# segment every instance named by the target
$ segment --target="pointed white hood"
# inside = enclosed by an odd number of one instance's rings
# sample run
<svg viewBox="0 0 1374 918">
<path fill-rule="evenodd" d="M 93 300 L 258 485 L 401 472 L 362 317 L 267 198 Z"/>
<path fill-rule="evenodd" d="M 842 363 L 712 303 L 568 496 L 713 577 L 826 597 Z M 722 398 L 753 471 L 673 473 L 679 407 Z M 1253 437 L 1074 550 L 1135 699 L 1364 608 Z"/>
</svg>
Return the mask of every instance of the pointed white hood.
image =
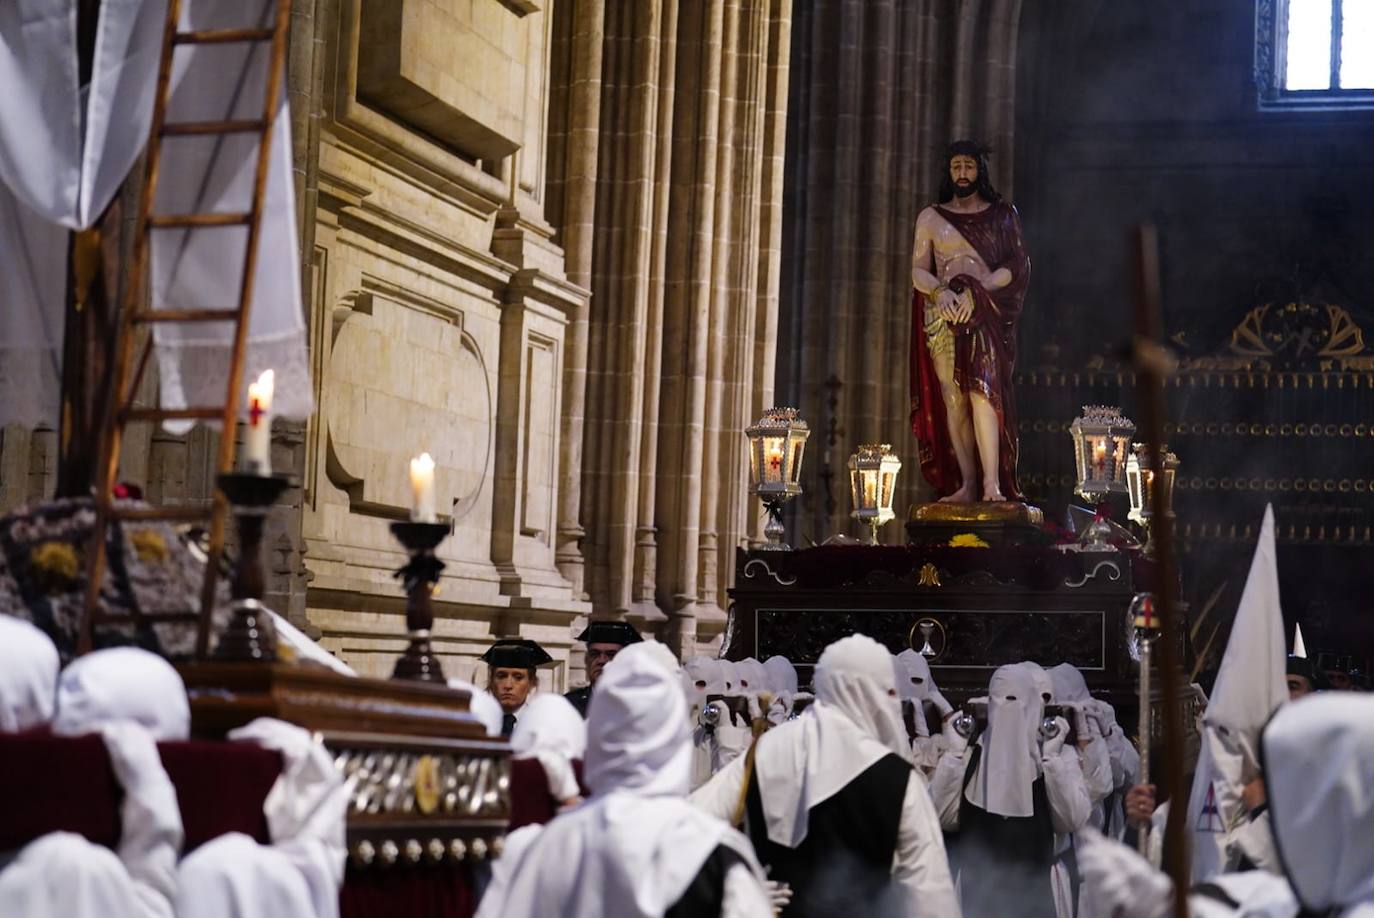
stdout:
<svg viewBox="0 0 1374 918">
<path fill-rule="evenodd" d="M 884 647 L 865 635 L 853 635 L 829 645 L 820 657 L 815 670 L 816 701 L 798 717 L 762 735 L 756 748 L 755 768 L 768 838 L 776 843 L 794 848 L 806 838 L 810 810 L 836 794 L 878 760 L 892 753 L 909 760 L 909 748 L 896 691 L 894 660 Z"/>
<path fill-rule="evenodd" d="M 1259 774 L 1257 749 L 1260 733 L 1274 711 L 1289 698 L 1286 687 L 1286 648 L 1279 593 L 1272 507 L 1267 507 L 1254 557 L 1203 722 L 1203 743 L 1188 804 L 1187 823 L 1193 855 L 1193 875 L 1199 882 L 1216 874 L 1224 867 L 1226 835 L 1244 818 L 1240 796 L 1244 785 Z"/>
<path fill-rule="evenodd" d="M 1310 696 L 1281 709 L 1263 732 L 1262 761 L 1275 842 L 1291 885 L 1304 906 L 1315 913 L 1338 907 L 1344 915 L 1362 906 L 1374 914 L 1374 698 L 1354 693 L 1333 692 Z"/>
<path fill-rule="evenodd" d="M 1032 787 L 1040 772 L 1036 734 L 1042 718 L 1043 703 L 1029 669 L 1021 664 L 1002 666 L 994 672 L 989 686 L 987 727 L 977 741 L 981 749 L 977 768 L 964 793 L 969 802 L 990 813 L 1010 817 L 1027 817 L 1033 815 L 1034 807 Z"/>
</svg>

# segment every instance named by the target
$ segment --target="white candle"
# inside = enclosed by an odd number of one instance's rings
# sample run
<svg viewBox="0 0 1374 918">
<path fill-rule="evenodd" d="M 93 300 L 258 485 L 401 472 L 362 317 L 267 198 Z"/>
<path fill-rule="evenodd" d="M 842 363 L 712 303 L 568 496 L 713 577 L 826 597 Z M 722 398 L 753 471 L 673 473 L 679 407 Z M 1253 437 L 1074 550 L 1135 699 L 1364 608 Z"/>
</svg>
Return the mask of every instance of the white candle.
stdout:
<svg viewBox="0 0 1374 918">
<path fill-rule="evenodd" d="M 274 391 L 274 372 L 270 369 L 263 372 L 257 381 L 248 385 L 248 425 L 245 438 L 243 467 L 247 472 L 267 476 L 271 474 L 270 445 L 272 415 L 271 410 Z"/>
<path fill-rule="evenodd" d="M 437 521 L 435 507 L 434 474 L 435 463 L 430 455 L 426 452 L 410 461 L 410 479 L 413 496 L 413 501 L 411 519 L 416 522 L 433 523 Z"/>
</svg>

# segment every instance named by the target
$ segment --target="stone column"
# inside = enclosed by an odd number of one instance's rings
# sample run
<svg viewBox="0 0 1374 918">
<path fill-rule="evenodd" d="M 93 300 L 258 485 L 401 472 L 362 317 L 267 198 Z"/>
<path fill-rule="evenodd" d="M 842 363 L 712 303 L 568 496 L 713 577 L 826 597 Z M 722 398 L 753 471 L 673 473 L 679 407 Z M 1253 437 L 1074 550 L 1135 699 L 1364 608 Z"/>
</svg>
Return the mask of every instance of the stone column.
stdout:
<svg viewBox="0 0 1374 918">
<path fill-rule="evenodd" d="M 554 97 L 574 95 L 576 63 L 594 55 L 579 45 L 602 39 L 595 195 L 576 200 L 570 183 L 551 196 L 548 212 L 572 258 L 574 226 L 592 225 L 595 232 L 591 263 L 580 507 L 562 504 L 569 534 L 573 509 L 585 531 L 586 587 L 599 612 L 628 616 L 690 650 L 704 624 L 708 640 L 720 631 L 735 547 L 747 533 L 742 430 L 770 387 L 775 337 L 781 148 L 790 3 L 785 0 L 714 0 L 689 4 L 640 0 L 605 6 L 602 33 L 582 22 L 583 8 L 565 9 L 566 25 L 555 24 L 555 43 L 566 34 L 571 48 L 556 56 Z M 550 131 L 568 143 L 551 146 L 551 174 L 569 174 L 574 151 L 571 120 L 565 129 L 556 120 Z M 568 424 L 575 392 L 568 390 Z M 761 363 L 769 384 L 759 385 Z"/>
<path fill-rule="evenodd" d="M 564 249 L 567 280 L 585 290 L 591 287 L 598 170 L 602 52 L 604 33 L 604 0 L 563 0 L 553 6 L 553 54 L 549 135 L 549 173 L 546 210 L 549 220 L 559 229 L 557 239 Z M 589 313 L 593 305 L 589 302 L 578 307 L 569 318 L 564 371 L 559 466 L 561 481 L 575 483 L 560 490 L 555 555 L 558 569 L 571 584 L 575 597 L 584 592 L 584 559 L 580 544 L 585 532 L 581 522 L 583 440 L 586 400 Z"/>
</svg>

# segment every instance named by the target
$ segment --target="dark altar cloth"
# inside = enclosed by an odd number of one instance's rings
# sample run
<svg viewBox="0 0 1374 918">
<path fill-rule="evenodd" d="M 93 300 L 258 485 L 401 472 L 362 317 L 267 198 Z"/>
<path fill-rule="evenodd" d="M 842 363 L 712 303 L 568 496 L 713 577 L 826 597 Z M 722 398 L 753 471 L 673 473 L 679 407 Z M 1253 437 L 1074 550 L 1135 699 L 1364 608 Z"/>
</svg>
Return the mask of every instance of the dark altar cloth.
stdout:
<svg viewBox="0 0 1374 918">
<path fill-rule="evenodd" d="M 773 553 L 766 557 L 772 570 L 785 580 L 796 577 L 795 588 L 809 590 L 822 590 L 860 584 L 876 574 L 894 578 L 914 577 L 926 563 L 932 564 L 943 576 L 989 575 L 999 581 L 1018 584 L 1033 590 L 1055 590 L 1061 587 L 1066 579 L 1078 580 L 1098 560 L 1122 560 L 1116 552 L 1097 555 L 1055 550 L 1040 546 L 1002 546 L 995 549 L 936 546 L 843 546 L 835 545 Z"/>
<path fill-rule="evenodd" d="M 423 864 L 405 867 L 357 869 L 349 863 L 340 897 L 340 918 L 379 918 L 383 916 L 405 916 L 409 918 L 469 918 L 475 913 L 477 902 L 474 868 L 470 861 L 455 863 L 447 860 L 437 865 Z"/>
<path fill-rule="evenodd" d="M 556 816 L 558 803 L 550 795 L 545 771 L 537 759 L 512 759 L 510 781 L 511 813 L 508 831 L 513 831 L 526 825 L 547 823 Z M 583 797 L 591 795 L 583 780 L 583 762 L 573 759 L 572 766 Z"/>
<path fill-rule="evenodd" d="M 6 814 L 0 822 L 0 850 L 14 850 L 47 833 L 60 830 L 80 834 L 92 842 L 114 848 L 120 836 L 119 806 L 122 792 L 111 767 L 103 741 L 98 735 L 59 738 L 43 730 L 18 734 L 0 734 L 0 787 L 7 798 L 0 808 Z M 195 741 L 159 743 L 160 756 L 176 790 L 186 836 L 182 854 L 188 853 L 203 843 L 227 832 L 241 832 L 264 844 L 270 840 L 262 803 L 281 770 L 281 755 L 249 743 Z"/>
</svg>

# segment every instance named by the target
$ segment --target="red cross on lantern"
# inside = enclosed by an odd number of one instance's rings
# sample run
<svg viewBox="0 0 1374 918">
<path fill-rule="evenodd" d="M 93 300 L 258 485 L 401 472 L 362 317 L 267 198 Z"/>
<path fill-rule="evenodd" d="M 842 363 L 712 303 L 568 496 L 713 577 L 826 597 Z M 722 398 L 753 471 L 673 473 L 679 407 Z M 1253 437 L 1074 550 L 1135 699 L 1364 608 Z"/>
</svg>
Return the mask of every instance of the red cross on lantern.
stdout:
<svg viewBox="0 0 1374 918">
<path fill-rule="evenodd" d="M 249 413 L 250 425 L 256 427 L 265 413 L 258 398 L 253 398 L 250 404 Z"/>
<path fill-rule="evenodd" d="M 770 468 L 776 472 L 780 472 L 782 459 L 780 454 L 774 454 L 769 461 Z"/>
</svg>

